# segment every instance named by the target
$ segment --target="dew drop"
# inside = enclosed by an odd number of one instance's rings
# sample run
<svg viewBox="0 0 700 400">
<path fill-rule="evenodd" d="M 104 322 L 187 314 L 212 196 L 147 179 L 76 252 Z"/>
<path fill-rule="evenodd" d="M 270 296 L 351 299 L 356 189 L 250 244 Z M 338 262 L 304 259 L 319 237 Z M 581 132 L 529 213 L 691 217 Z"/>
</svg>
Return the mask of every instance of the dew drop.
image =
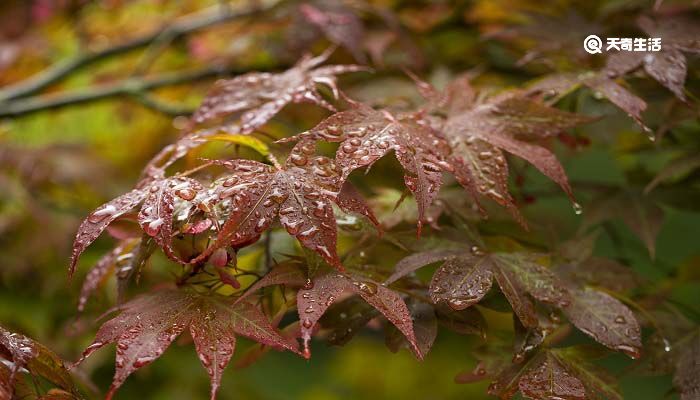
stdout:
<svg viewBox="0 0 700 400">
<path fill-rule="evenodd" d="M 158 218 L 148 223 L 145 228 L 146 233 L 150 236 L 154 236 L 158 234 L 162 225 L 164 224 L 164 220 L 162 218 Z"/>
<path fill-rule="evenodd" d="M 186 201 L 189 201 L 194 199 L 196 195 L 196 191 L 190 188 L 185 188 L 176 191 L 175 194 L 182 199 Z"/>
<path fill-rule="evenodd" d="M 641 356 L 641 352 L 638 348 L 626 345 L 619 345 L 614 349 L 621 351 L 633 359 L 637 359 Z"/>
<path fill-rule="evenodd" d="M 447 301 L 448 306 L 453 309 L 453 310 L 458 311 L 466 309 L 469 305 L 469 303 L 467 300 L 456 298 L 452 298 Z"/>
<path fill-rule="evenodd" d="M 664 351 L 666 352 L 670 352 L 672 348 L 670 342 L 665 337 L 661 339 L 664 345 Z"/>
<path fill-rule="evenodd" d="M 106 206 L 101 209 L 94 212 L 88 218 L 89 222 L 93 223 L 97 223 L 114 214 L 117 210 L 115 206 L 110 204 Z"/>
<path fill-rule="evenodd" d="M 308 158 L 306 156 L 298 154 L 292 154 L 290 157 L 291 162 L 295 165 L 301 167 L 301 166 L 305 166 L 308 162 Z"/>
<path fill-rule="evenodd" d="M 576 215 L 581 215 L 583 211 L 583 207 L 579 204 L 580 203 L 574 202 L 572 206 Z"/>
<path fill-rule="evenodd" d="M 374 295 L 376 294 L 378 290 L 377 285 L 371 282 L 353 282 L 354 286 L 356 287 L 362 292 L 368 295 Z"/>
</svg>

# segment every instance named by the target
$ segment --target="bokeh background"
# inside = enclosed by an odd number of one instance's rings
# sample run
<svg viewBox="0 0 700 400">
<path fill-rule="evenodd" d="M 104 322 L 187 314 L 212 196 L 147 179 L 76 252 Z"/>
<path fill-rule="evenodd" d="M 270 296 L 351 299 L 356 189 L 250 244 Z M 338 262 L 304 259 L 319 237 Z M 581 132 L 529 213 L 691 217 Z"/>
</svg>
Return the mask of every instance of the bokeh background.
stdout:
<svg viewBox="0 0 700 400">
<path fill-rule="evenodd" d="M 216 77 L 249 70 L 279 70 L 289 66 L 306 51 L 323 51 L 329 41 L 308 39 L 312 30 L 280 7 L 268 13 L 218 24 L 175 37 L 159 35 L 147 45 L 90 63 L 30 98 L 40 102 L 36 111 L 17 113 L 7 104 L 0 103 L 0 324 L 44 343 L 67 360 L 75 360 L 94 336 L 97 316 L 115 302 L 113 282 L 109 282 L 80 318 L 75 310 L 81 281 L 90 264 L 110 248 L 114 241 L 105 234 L 84 254 L 78 274 L 71 283 L 66 274 L 72 239 L 81 220 L 98 205 L 131 188 L 145 163 L 165 145 L 174 142 L 183 124 L 182 114 L 194 109 Z M 403 36 L 397 39 L 384 21 L 368 17 L 366 33 L 358 47 L 374 61 L 378 73 L 344 78 L 343 85 L 353 97 L 400 102 L 418 96 L 400 67 L 414 69 L 438 84 L 455 73 L 467 70 L 479 71 L 479 82 L 500 86 L 517 85 L 553 69 L 576 69 L 578 61 L 565 50 L 551 62 L 517 66 L 526 49 L 566 34 L 567 26 L 545 26 L 540 37 L 495 37 L 493 32 L 528 21 L 527 12 L 547 13 L 562 21 L 572 14 L 606 21 L 631 11 L 654 7 L 654 1 L 538 1 L 514 0 L 432 1 L 376 0 L 371 5 L 390 11 Z M 219 396 L 223 399 L 485 399 L 486 382 L 461 386 L 452 382 L 458 372 L 472 369 L 476 362 L 469 350 L 480 338 L 441 332 L 431 352 L 421 364 L 405 349 L 394 355 L 385 347 L 383 335 L 368 327 L 344 348 L 315 343 L 313 359 L 308 362 L 291 354 L 271 352 L 248 368 L 228 367 Z M 573 145 L 557 144 L 557 150 L 584 208 L 583 216 L 575 216 L 567 199 L 538 173 L 516 161 L 512 167 L 518 198 L 529 221 L 545 230 L 550 224 L 554 240 L 573 236 L 596 201 L 587 187 L 640 190 L 671 161 L 698 153 L 700 132 L 697 117 L 669 125 L 663 139 L 653 144 L 626 115 L 587 92 L 564 100 L 569 109 L 605 117 L 573 133 Z M 0 91 L 66 61 L 161 31 L 186 16 L 208 10 L 244 9 L 267 1 L 143 0 L 5 0 L 0 3 Z M 700 258 L 699 173 L 692 169 L 674 175 L 657 204 L 663 212 L 653 258 L 643 242 L 620 220 L 611 219 L 600 230 L 594 253 L 624 261 L 644 278 L 670 293 L 670 299 L 689 313 L 700 315 L 698 299 Z M 205 399 L 209 383 L 190 345 L 175 345 L 159 360 L 130 377 L 116 397 L 123 399 Z M 613 356 L 603 361 L 620 375 L 625 399 L 672 399 L 670 376 L 644 377 L 632 374 L 624 357 Z M 315 106 L 289 106 L 267 129 L 274 137 L 292 134 L 312 126 L 327 114 Z M 102 349 L 78 370 L 95 399 L 109 386 L 113 372 L 113 350 Z M 667 91 L 654 83 L 638 82 L 651 106 L 646 118 L 657 129 L 675 116 L 666 107 Z M 161 258 L 145 271 L 135 293 L 169 278 L 168 264 Z M 385 174 L 371 173 L 361 186 L 370 193 L 400 188 L 400 182 L 388 181 Z M 48 109 L 39 105 L 76 94 L 91 96 L 89 101 Z M 176 76 L 175 83 L 143 91 L 137 83 Z M 698 88 L 699 73 L 691 60 L 687 87 Z M 333 62 L 353 62 L 353 55 L 345 48 L 334 53 Z M 506 315 L 486 314 L 491 324 L 509 325 Z M 514 225 L 508 225 L 516 238 L 527 235 Z M 240 355 L 249 343 L 241 339 Z M 665 2 L 664 8 L 684 2 Z"/>
</svg>

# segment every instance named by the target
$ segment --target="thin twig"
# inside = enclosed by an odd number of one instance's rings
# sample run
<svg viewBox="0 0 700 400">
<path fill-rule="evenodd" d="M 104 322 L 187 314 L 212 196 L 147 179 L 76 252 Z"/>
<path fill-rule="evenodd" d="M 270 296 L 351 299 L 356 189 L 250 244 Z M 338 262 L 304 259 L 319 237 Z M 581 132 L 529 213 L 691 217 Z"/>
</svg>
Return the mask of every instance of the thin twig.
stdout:
<svg viewBox="0 0 700 400">
<path fill-rule="evenodd" d="M 91 53 L 84 53 L 56 64 L 32 77 L 8 86 L 0 92 L 0 103 L 31 95 L 59 81 L 82 67 L 112 56 L 122 54 L 149 45 L 159 39 L 166 38 L 170 41 L 190 33 L 240 18 L 251 17 L 270 10 L 283 2 L 279 2 L 268 6 L 257 5 L 244 10 L 234 11 L 229 9 L 223 10 L 219 7 L 212 7 L 193 14 L 181 17 L 165 28 L 157 31 L 105 49 Z"/>
<path fill-rule="evenodd" d="M 143 96 L 147 91 L 162 87 L 195 81 L 219 75 L 249 72 L 250 69 L 213 67 L 202 70 L 170 73 L 148 78 L 129 78 L 113 83 L 90 88 L 42 96 L 36 96 L 0 104 L 0 118 L 9 117 L 15 117 L 39 111 L 54 109 L 113 97 L 130 96 L 147 106 L 168 113 L 172 112 L 181 115 L 188 110 L 165 109 L 161 103 L 156 103 Z"/>
</svg>

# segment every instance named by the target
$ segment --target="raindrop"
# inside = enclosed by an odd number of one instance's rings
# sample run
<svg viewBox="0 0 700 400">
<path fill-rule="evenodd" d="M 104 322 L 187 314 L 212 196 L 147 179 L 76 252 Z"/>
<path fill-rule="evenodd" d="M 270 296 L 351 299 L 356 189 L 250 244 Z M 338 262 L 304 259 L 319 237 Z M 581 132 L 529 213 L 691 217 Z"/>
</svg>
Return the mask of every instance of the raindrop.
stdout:
<svg viewBox="0 0 700 400">
<path fill-rule="evenodd" d="M 298 154 L 292 154 L 290 157 L 291 162 L 295 165 L 301 167 L 301 166 L 305 166 L 308 162 L 308 158 L 306 156 Z"/>
<path fill-rule="evenodd" d="M 574 202 L 572 206 L 576 215 L 581 215 L 583 211 L 583 207 L 579 204 L 580 203 Z"/>
<path fill-rule="evenodd" d="M 648 127 L 647 126 L 643 126 L 643 130 L 646 134 L 648 138 L 651 142 L 655 142 L 656 140 L 656 135 L 654 131 Z"/>
<path fill-rule="evenodd" d="M 109 216 L 112 216 L 117 210 L 115 206 L 110 204 L 101 209 L 94 212 L 88 218 L 89 222 L 94 223 L 100 222 Z"/>
<path fill-rule="evenodd" d="M 239 178 L 234 177 L 230 177 L 230 178 L 225 179 L 223 183 L 221 184 L 225 187 L 230 187 L 237 183 L 238 179 Z"/>
<path fill-rule="evenodd" d="M 664 345 L 664 351 L 666 352 L 670 352 L 672 348 L 670 342 L 665 337 L 661 339 Z"/>
<path fill-rule="evenodd" d="M 368 295 L 374 295 L 376 294 L 378 289 L 376 284 L 375 284 L 371 282 L 353 282 L 354 286 L 356 287 L 362 292 Z"/>
<path fill-rule="evenodd" d="M 183 189 L 177 190 L 175 194 L 182 199 L 186 201 L 189 201 L 194 199 L 196 195 L 196 191 L 190 188 L 185 188 Z"/>
<path fill-rule="evenodd" d="M 641 356 L 641 352 L 638 348 L 626 345 L 618 345 L 615 349 L 621 351 L 633 359 L 637 359 Z"/>
<path fill-rule="evenodd" d="M 452 298 L 447 301 L 449 307 L 456 311 L 464 310 L 465 309 L 470 305 L 468 301 L 463 299 L 456 298 Z"/>
<path fill-rule="evenodd" d="M 158 218 L 148 223 L 145 228 L 146 233 L 151 236 L 154 236 L 158 234 L 162 225 L 164 224 L 164 220 L 162 218 Z"/>
</svg>

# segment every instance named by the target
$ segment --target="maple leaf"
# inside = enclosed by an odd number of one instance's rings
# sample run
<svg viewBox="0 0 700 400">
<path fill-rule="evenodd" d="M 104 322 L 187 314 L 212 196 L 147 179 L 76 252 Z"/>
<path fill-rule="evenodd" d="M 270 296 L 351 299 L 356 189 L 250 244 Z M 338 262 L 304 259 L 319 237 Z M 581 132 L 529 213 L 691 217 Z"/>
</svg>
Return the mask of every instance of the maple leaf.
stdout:
<svg viewBox="0 0 700 400">
<path fill-rule="evenodd" d="M 469 192 L 487 196 L 501 205 L 507 207 L 517 220 L 525 225 L 507 188 L 508 167 L 503 150 L 527 161 L 562 188 L 577 208 L 576 203 L 565 172 L 554 154 L 545 148 L 530 141 L 549 138 L 577 125 L 590 122 L 591 118 L 555 109 L 512 93 L 506 93 L 470 105 L 468 109 L 448 117 L 441 129 L 452 151 L 449 161 L 453 167 L 456 179 Z"/>
<path fill-rule="evenodd" d="M 550 349 L 549 351 L 555 354 L 560 363 L 566 368 L 568 372 L 579 380 L 585 388 L 586 392 L 586 398 L 597 399 L 622 400 L 623 398 L 621 394 L 615 378 L 609 375 L 605 370 L 591 362 L 597 355 L 593 354 L 584 346 L 573 346 L 569 347 L 556 349 Z"/>
<path fill-rule="evenodd" d="M 453 250 L 416 253 L 399 262 L 395 268 L 395 272 L 385 282 L 390 283 L 428 264 L 443 260 L 446 261 L 436 270 L 430 285 L 431 300 L 435 303 L 445 303 L 455 310 L 461 310 L 476 304 L 487 294 L 495 278 L 506 298 L 510 303 L 514 311 L 525 327 L 535 327 L 539 325 L 533 303 L 527 294 L 542 302 L 553 304 L 559 307 L 564 307 L 569 304 L 570 298 L 567 290 L 554 274 L 538 262 L 538 255 L 526 253 L 487 253 L 474 246 L 461 252 Z"/>
<path fill-rule="evenodd" d="M 78 229 L 73 246 L 71 261 L 69 267 L 69 275 L 73 274 L 80 255 L 108 226 L 113 221 L 141 205 L 138 220 L 145 233 L 152 237 L 163 248 L 165 255 L 177 262 L 186 263 L 174 254 L 171 244 L 173 210 L 181 203 L 192 202 L 202 187 L 196 180 L 178 176 L 174 177 L 155 179 L 147 179 L 140 182 L 137 188 L 110 201 L 97 208 L 83 221 Z"/>
<path fill-rule="evenodd" d="M 430 102 L 426 108 L 443 108 L 449 116 L 443 121 L 425 117 L 425 110 L 395 115 L 386 110 L 376 110 L 361 104 L 354 104 L 352 109 L 332 115 L 309 131 L 282 141 L 297 140 L 322 140 L 342 143 L 336 153 L 336 160 L 346 177 L 353 170 L 370 165 L 393 150 L 405 172 L 404 181 L 415 197 L 419 212 L 419 232 L 429 206 L 433 202 L 442 183 L 442 171 L 454 174 L 458 182 L 473 196 L 484 195 L 507 207 L 521 224 L 525 225 L 507 188 L 508 168 L 502 149 L 528 161 L 548 177 L 560 185 L 573 201 L 573 195 L 562 166 L 550 151 L 528 141 L 551 137 L 569 128 L 591 121 L 591 118 L 558 110 L 510 93 L 490 98 L 484 102 L 476 103 L 465 79 L 457 79 L 442 95 L 426 83 L 418 81 L 418 87 Z"/>
<path fill-rule="evenodd" d="M 422 359 L 423 355 L 418 344 L 414 331 L 410 311 L 400 295 L 382 285 L 372 281 L 332 272 L 326 272 L 311 278 L 306 278 L 299 265 L 288 264 L 283 266 L 273 268 L 271 272 L 253 285 L 244 296 L 267 286 L 283 284 L 289 286 L 301 287 L 296 296 L 298 313 L 301 325 L 301 337 L 304 343 L 304 353 L 310 356 L 309 342 L 317 324 L 328 308 L 345 293 L 352 293 L 360 296 L 363 300 L 385 316 L 407 339 L 417 357 Z M 367 322 L 372 318 L 360 320 Z"/>
<path fill-rule="evenodd" d="M 557 349 L 546 349 L 539 352 L 524 362 L 509 365 L 503 369 L 489 387 L 488 392 L 505 400 L 512 398 L 519 390 L 524 397 L 534 399 L 554 398 L 572 400 L 595 398 L 621 399 L 620 395 L 607 376 L 580 356 L 580 351 L 575 347 Z"/>
<path fill-rule="evenodd" d="M 5 359 L 9 364 L 0 363 L 0 395 L 4 391 L 10 394 L 8 398 L 14 398 L 12 394 L 15 383 L 15 375 L 22 370 L 28 371 L 31 375 L 43 377 L 52 383 L 74 395 L 77 393 L 73 380 L 66 368 L 63 361 L 57 355 L 41 344 L 21 334 L 9 331 L 0 326 L 0 358 Z"/>
<path fill-rule="evenodd" d="M 700 43 L 696 40 L 700 33 L 698 26 L 698 21 L 686 16 L 661 18 L 655 21 L 647 17 L 641 17 L 638 22 L 641 29 L 651 37 L 662 38 L 661 51 L 619 52 L 608 57 L 604 72 L 609 76 L 622 76 L 642 67 L 647 74 L 674 93 L 680 100 L 685 101 L 684 85 L 687 73 L 686 57 L 683 52 L 700 53 Z"/>
<path fill-rule="evenodd" d="M 579 59 L 591 56 L 581 49 L 580 42 L 583 37 L 590 34 L 600 34 L 604 31 L 600 24 L 589 21 L 574 11 L 570 11 L 565 15 L 549 15 L 541 13 L 522 13 L 528 23 L 516 27 L 489 34 L 490 37 L 502 39 L 516 40 L 526 38 L 533 42 L 535 46 L 530 49 L 517 61 L 517 65 L 524 65 L 543 55 L 551 56 L 563 52 L 568 55 L 572 55 Z"/>
<path fill-rule="evenodd" d="M 377 222 L 368 206 L 353 187 L 343 179 L 333 160 L 326 157 L 312 156 L 314 149 L 310 146 L 301 146 L 294 149 L 284 166 L 273 166 L 249 160 L 235 160 L 219 162 L 235 174 L 219 179 L 220 185 L 215 188 L 217 202 L 228 201 L 231 207 L 228 217 L 218 233 L 216 242 L 191 262 L 196 263 L 204 260 L 218 248 L 230 245 L 234 246 L 255 242 L 277 217 L 290 235 L 295 236 L 303 246 L 318 253 L 332 266 L 343 269 L 336 251 L 337 226 L 331 203 L 336 204 L 345 211 L 358 213 L 366 216 L 378 226 Z"/>
<path fill-rule="evenodd" d="M 364 34 L 364 28 L 362 22 L 352 10 L 339 2 L 337 3 L 327 1 L 315 4 L 305 3 L 299 5 L 299 10 L 306 21 L 318 28 L 328 40 L 347 49 L 358 62 L 364 63 L 366 58 L 360 46 L 363 40 Z"/>
<path fill-rule="evenodd" d="M 357 280 L 345 275 L 333 273 L 327 273 L 313 279 L 311 287 L 303 287 L 297 295 L 297 306 L 300 317 L 302 338 L 304 342 L 305 351 L 308 351 L 308 344 L 315 326 L 328 307 L 345 292 L 350 292 L 358 295 L 380 312 L 406 337 L 416 355 L 422 359 L 423 355 L 417 341 L 414 331 L 410 311 L 399 294 L 375 282 L 367 280 Z"/>
<path fill-rule="evenodd" d="M 588 288 L 570 290 L 572 303 L 562 309 L 567 317 L 577 328 L 605 346 L 615 350 L 621 351 L 635 359 L 640 357 L 641 351 L 641 329 L 634 315 L 629 308 L 613 297 L 603 292 Z"/>
<path fill-rule="evenodd" d="M 591 257 L 577 263 L 571 263 L 560 265 L 557 270 L 557 274 L 569 281 L 583 283 L 590 286 L 603 288 L 615 292 L 626 292 L 639 286 L 643 279 L 629 267 L 610 259 L 599 257 Z"/>
<path fill-rule="evenodd" d="M 678 389 L 682 400 L 689 400 L 698 398 L 700 395 L 700 364 L 700 331 L 696 330 L 686 337 L 686 345 L 684 346 L 676 365 L 673 381 L 674 386 Z"/>
<path fill-rule="evenodd" d="M 176 199 L 188 203 L 194 200 L 202 189 L 202 185 L 193 179 L 184 177 L 164 179 L 157 184 L 153 184 L 148 188 L 149 192 L 145 199 L 138 215 L 138 221 L 145 233 L 154 238 L 155 242 L 161 247 L 167 256 L 177 262 L 184 263 L 174 252 L 172 247 L 173 221 L 173 215 Z"/>
<path fill-rule="evenodd" d="M 585 390 L 583 385 L 580 380 L 570 374 L 553 353 L 546 352 L 535 360 L 528 371 L 522 376 L 518 383 L 519 389 L 523 396 L 533 399 L 553 398 L 569 400 L 585 399 Z"/>
<path fill-rule="evenodd" d="M 120 256 L 129 248 L 133 248 L 136 244 L 134 240 L 125 240 L 117 245 L 112 251 L 102 256 L 90 270 L 86 276 L 81 289 L 78 304 L 78 311 L 83 312 L 87 301 L 92 294 L 102 283 L 105 279 L 115 268 L 118 263 Z"/>
<path fill-rule="evenodd" d="M 695 153 L 691 153 L 691 154 L 677 158 L 668 162 L 657 174 L 652 181 L 650 181 L 644 189 L 644 194 L 647 195 L 661 184 L 671 180 L 676 177 L 690 175 L 694 171 L 700 168 L 700 157 Z"/>
<path fill-rule="evenodd" d="M 584 219 L 580 230 L 585 231 L 605 221 L 619 219 L 640 239 L 645 246 L 651 258 L 654 259 L 656 254 L 656 239 L 664 221 L 664 211 L 652 198 L 637 191 L 621 191 L 609 193 L 603 193 L 593 202 Z"/>
<path fill-rule="evenodd" d="M 466 335 L 477 335 L 481 337 L 485 337 L 487 326 L 486 320 L 480 311 L 476 308 L 472 307 L 461 310 L 456 310 L 448 306 L 441 304 L 434 305 L 438 321 L 440 325 L 459 334 Z"/>
<path fill-rule="evenodd" d="M 591 89 L 595 97 L 602 97 L 606 98 L 614 105 L 629 115 L 647 134 L 652 132 L 642 121 L 642 113 L 647 109 L 647 103 L 642 99 L 631 92 L 608 75 L 604 70 L 600 72 L 566 73 L 561 73 L 550 75 L 538 80 L 528 87 L 526 92 L 531 95 L 539 93 L 549 96 L 557 96 L 553 99 L 558 99 L 561 95 L 572 92 L 577 88 L 582 85 Z"/>
<path fill-rule="evenodd" d="M 216 83 L 192 117 L 193 121 L 198 124 L 211 120 L 240 114 L 240 125 L 227 125 L 222 128 L 231 133 L 248 134 L 263 125 L 289 103 L 311 102 L 334 112 L 334 107 L 322 98 L 316 86 L 321 83 L 331 89 L 333 96 L 337 99 L 339 92 L 336 83 L 336 76 L 340 74 L 367 70 L 367 68 L 357 65 L 334 65 L 318 67 L 330 56 L 331 51 L 327 51 L 317 57 L 305 56 L 292 68 L 282 73 L 249 73 L 227 80 L 221 80 Z"/>
<path fill-rule="evenodd" d="M 424 303 L 409 303 L 409 308 L 413 322 L 413 327 L 418 347 L 423 355 L 427 354 L 430 350 L 437 336 L 438 330 L 438 318 L 432 305 Z M 391 351 L 395 353 L 402 347 L 410 346 L 405 337 L 394 325 L 385 328 L 385 342 Z"/>
<path fill-rule="evenodd" d="M 215 398 L 223 371 L 228 364 L 234 352 L 237 335 L 242 335 L 265 345 L 297 352 L 296 343 L 282 337 L 271 325 L 263 313 L 250 303 L 241 302 L 234 305 L 230 299 L 218 296 L 208 296 L 182 289 L 164 289 L 138 297 L 119 307 L 120 314 L 103 324 L 98 331 L 92 344 L 85 349 L 78 364 L 98 349 L 110 343 L 117 343 L 115 376 L 107 396 L 109 400 L 130 374 L 158 358 L 183 331 L 189 327 L 199 358 L 211 379 L 211 399 Z"/>
<path fill-rule="evenodd" d="M 79 258 L 82 253 L 107 227 L 114 220 L 137 207 L 146 198 L 146 192 L 142 188 L 138 188 L 120 196 L 109 202 L 104 204 L 91 213 L 81 224 L 77 231 L 75 240 L 73 244 L 72 255 L 69 267 L 69 274 L 72 276 Z"/>
<path fill-rule="evenodd" d="M 352 109 L 334 114 L 309 131 L 282 141 L 299 140 L 297 147 L 306 146 L 309 141 L 323 140 L 331 142 L 342 142 L 336 153 L 336 162 L 341 170 L 343 177 L 347 177 L 354 170 L 371 165 L 393 150 L 405 172 L 404 181 L 416 198 L 419 216 L 418 222 L 419 230 L 426 218 L 427 209 L 435 198 L 442 183 L 442 170 L 451 168 L 444 160 L 444 155 L 448 152 L 447 143 L 423 121 L 412 114 L 394 115 L 385 110 L 378 111 L 359 103 L 354 103 Z"/>
</svg>

